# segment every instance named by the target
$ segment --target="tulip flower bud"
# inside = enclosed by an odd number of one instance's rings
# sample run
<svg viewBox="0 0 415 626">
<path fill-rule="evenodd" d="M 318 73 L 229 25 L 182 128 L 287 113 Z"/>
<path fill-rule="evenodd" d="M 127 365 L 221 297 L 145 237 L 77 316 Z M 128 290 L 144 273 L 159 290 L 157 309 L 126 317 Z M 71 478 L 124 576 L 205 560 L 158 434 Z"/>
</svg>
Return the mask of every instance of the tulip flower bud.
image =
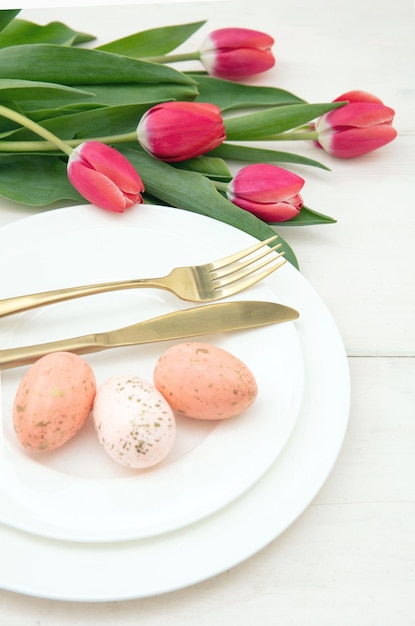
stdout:
<svg viewBox="0 0 415 626">
<path fill-rule="evenodd" d="M 137 203 L 143 203 L 141 194 L 144 190 L 144 186 L 138 174 L 133 166 L 120 152 L 105 144 L 95 141 L 87 141 L 74 149 L 68 161 L 67 171 L 69 180 L 85 199 L 103 209 L 116 212 L 121 212 Z"/>
<path fill-rule="evenodd" d="M 380 99 L 369 93 L 361 91 L 349 91 L 333 101 L 349 101 L 349 103 L 324 115 L 316 121 L 315 128 L 318 133 L 317 144 L 328 153 L 338 158 L 352 158 L 368 153 L 389 143 L 397 136 L 397 132 L 392 126 L 395 113 L 394 110 L 384 105 Z"/>
<path fill-rule="evenodd" d="M 224 28 L 211 32 L 200 46 L 200 60 L 209 74 L 216 77 L 233 80 L 242 79 L 265 71 L 274 66 L 275 62 L 271 47 L 274 43 L 274 39 L 268 35 L 258 31 L 242 28 Z"/>
<path fill-rule="evenodd" d="M 168 162 L 178 162 L 199 156 L 219 146 L 226 139 L 225 130 L 220 108 L 215 105 L 196 102 L 179 102 L 173 101 L 160 104 L 153 107 L 146 112 L 141 119 L 137 129 L 137 137 L 139 142 L 148 153 L 161 160 Z"/>
<path fill-rule="evenodd" d="M 229 200 L 241 208 L 247 210 L 266 222 L 271 223 L 287 221 L 298 215 L 303 204 L 302 197 L 298 194 L 305 182 L 302 178 L 291 172 L 270 164 L 254 164 L 242 168 L 235 176 L 228 187 L 227 194 Z"/>
</svg>

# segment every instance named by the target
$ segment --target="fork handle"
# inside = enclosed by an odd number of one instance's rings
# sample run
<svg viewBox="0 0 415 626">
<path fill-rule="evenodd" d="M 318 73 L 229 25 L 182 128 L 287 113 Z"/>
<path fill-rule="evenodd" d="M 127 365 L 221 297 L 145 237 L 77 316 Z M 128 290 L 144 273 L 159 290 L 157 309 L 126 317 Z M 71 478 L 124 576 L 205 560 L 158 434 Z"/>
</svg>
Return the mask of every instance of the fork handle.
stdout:
<svg viewBox="0 0 415 626">
<path fill-rule="evenodd" d="M 138 279 L 101 283 L 75 287 L 66 288 L 13 297 L 0 300 L 0 317 L 3 317 L 47 305 L 92 295 L 113 291 L 147 287 L 159 288 L 169 290 L 166 278 L 142 279 Z"/>
</svg>

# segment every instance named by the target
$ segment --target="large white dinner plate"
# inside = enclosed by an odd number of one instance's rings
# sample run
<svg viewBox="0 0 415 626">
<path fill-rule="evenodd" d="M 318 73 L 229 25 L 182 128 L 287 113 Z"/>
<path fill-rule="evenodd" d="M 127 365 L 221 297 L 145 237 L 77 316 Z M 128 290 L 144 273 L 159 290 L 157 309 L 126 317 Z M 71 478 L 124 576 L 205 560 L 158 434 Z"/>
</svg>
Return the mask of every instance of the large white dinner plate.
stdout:
<svg viewBox="0 0 415 626">
<path fill-rule="evenodd" d="M 300 318 L 295 325 L 304 363 L 304 383 L 301 406 L 293 433 L 275 462 L 255 484 L 238 498 L 212 515 L 175 531 L 139 540 L 100 544 L 58 541 L 23 532 L 6 525 L 0 527 L 0 584 L 3 588 L 31 595 L 64 600 L 85 601 L 102 601 L 146 597 L 189 586 L 225 571 L 250 557 L 280 535 L 303 512 L 324 483 L 332 468 L 342 444 L 349 413 L 349 374 L 343 343 L 331 315 L 318 295 L 301 274 L 288 263 L 267 281 L 267 286 L 281 299 L 300 310 Z M 224 224 L 195 215 L 178 213 L 173 217 L 182 223 L 185 234 L 199 241 L 213 242 L 218 246 L 244 247 L 251 239 L 245 234 Z M 6 227 L 9 233 L 16 232 L 42 217 Z M 57 213 L 45 219 L 59 220 L 61 214 Z"/>
<path fill-rule="evenodd" d="M 53 538 L 77 541 L 112 541 L 142 538 L 173 530 L 209 515 L 226 505 L 253 485 L 275 460 L 287 441 L 295 425 L 302 396 L 303 358 L 294 323 L 285 323 L 248 331 L 217 334 L 196 339 L 222 347 L 242 359 L 252 371 L 258 384 L 258 398 L 248 410 L 233 419 L 213 422 L 177 417 L 177 435 L 173 449 L 162 463 L 146 470 L 133 470 L 120 466 L 108 457 L 98 442 L 91 419 L 75 438 L 59 450 L 39 454 L 27 452 L 16 439 L 12 424 L 12 409 L 17 387 L 27 367 L 4 371 L 2 375 L 3 421 L 2 470 L 0 477 L 0 521 L 23 530 Z M 0 285 L 0 297 L 65 286 L 119 279 L 164 275 L 174 266 L 207 262 L 237 250 L 232 240 L 205 236 L 204 221 L 185 212 L 157 206 L 141 206 L 124 215 L 113 215 L 90 205 L 44 214 L 3 229 L 0 236 L 1 266 L 9 268 Z M 164 313 L 193 306 L 164 291 L 149 288 L 104 294 L 38 309 L 0 320 L 0 346 L 4 348 L 116 328 Z M 154 366 L 160 354 L 176 341 L 121 349 L 83 357 L 92 365 L 98 386 L 109 376 L 120 374 L 137 375 L 152 383 Z M 244 292 L 242 299 L 276 300 L 278 295 L 264 283 Z"/>
</svg>

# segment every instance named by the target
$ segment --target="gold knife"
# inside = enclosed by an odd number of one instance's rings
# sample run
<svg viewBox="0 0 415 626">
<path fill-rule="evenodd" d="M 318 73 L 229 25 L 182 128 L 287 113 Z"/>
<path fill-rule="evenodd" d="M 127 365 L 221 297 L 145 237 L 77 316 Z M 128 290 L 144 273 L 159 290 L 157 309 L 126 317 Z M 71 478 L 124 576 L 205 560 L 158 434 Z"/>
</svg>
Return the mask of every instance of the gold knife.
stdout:
<svg viewBox="0 0 415 626">
<path fill-rule="evenodd" d="M 59 351 L 69 351 L 78 354 L 87 354 L 113 348 L 169 340 L 182 339 L 207 334 L 258 327 L 298 319 L 299 313 L 294 309 L 277 303 L 261 301 L 235 301 L 194 307 L 160 316 L 120 329 L 24 347 L 0 350 L 0 369 L 8 369 L 32 363 L 43 355 Z"/>
</svg>

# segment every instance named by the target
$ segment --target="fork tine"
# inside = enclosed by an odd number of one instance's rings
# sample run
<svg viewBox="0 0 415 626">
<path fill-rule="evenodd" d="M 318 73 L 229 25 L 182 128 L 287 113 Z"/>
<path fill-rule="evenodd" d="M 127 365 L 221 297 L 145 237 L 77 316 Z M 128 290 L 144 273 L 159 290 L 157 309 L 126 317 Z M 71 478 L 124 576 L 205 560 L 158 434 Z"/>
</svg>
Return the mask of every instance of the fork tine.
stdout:
<svg viewBox="0 0 415 626">
<path fill-rule="evenodd" d="M 213 279 L 213 283 L 217 285 L 218 288 L 222 287 L 226 287 L 234 283 L 238 282 L 240 286 L 242 280 L 250 276 L 260 276 L 259 271 L 266 267 L 265 271 L 271 268 L 275 268 L 280 267 L 286 260 L 281 258 L 284 254 L 283 250 L 281 253 L 270 255 L 262 255 L 263 259 L 262 262 L 252 265 L 248 265 L 244 263 L 242 267 L 237 267 L 231 272 L 229 272 L 223 276 L 218 276 Z M 279 261 L 276 266 L 275 264 L 278 259 Z M 269 252 L 273 252 L 271 248 Z"/>
<path fill-rule="evenodd" d="M 220 285 L 217 286 L 217 291 L 221 293 L 221 297 L 228 297 L 240 292 L 242 290 L 254 285 L 267 277 L 286 263 L 286 259 L 280 259 L 280 262 L 274 265 L 268 267 L 261 272 L 252 274 L 246 273 L 245 275 L 246 279 L 242 281 L 240 280 L 236 280 L 230 283 L 226 286 Z M 281 253 L 278 257 L 281 257 L 283 253 Z"/>
<path fill-rule="evenodd" d="M 261 247 L 260 252 L 254 256 L 252 253 L 246 257 L 242 257 L 243 260 L 231 263 L 218 270 L 210 270 L 211 278 L 212 280 L 222 278 L 239 271 L 246 267 L 250 268 L 249 273 L 261 268 L 266 264 L 271 262 L 275 257 L 271 253 L 280 249 L 283 244 L 279 243 L 273 247 L 265 246 Z M 268 256 L 269 258 L 263 264 L 257 264 L 260 260 Z"/>
<path fill-rule="evenodd" d="M 265 246 L 266 246 L 273 241 L 275 241 L 278 237 L 277 233 L 276 235 L 269 238 L 251 246 L 243 250 L 208 264 L 211 269 L 219 269 L 225 266 L 235 262 L 251 254 Z"/>
</svg>

